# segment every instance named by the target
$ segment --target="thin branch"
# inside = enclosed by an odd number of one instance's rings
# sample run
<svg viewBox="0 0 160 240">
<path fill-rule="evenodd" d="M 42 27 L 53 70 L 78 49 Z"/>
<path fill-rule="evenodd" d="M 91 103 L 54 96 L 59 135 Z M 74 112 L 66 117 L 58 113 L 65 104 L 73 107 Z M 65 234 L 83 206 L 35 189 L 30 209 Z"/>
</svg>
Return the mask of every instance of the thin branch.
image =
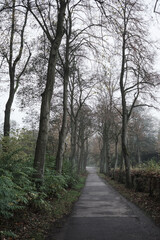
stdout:
<svg viewBox="0 0 160 240">
<path fill-rule="evenodd" d="M 29 55 L 25 64 L 22 70 L 17 77 L 16 85 L 15 89 L 15 93 L 18 88 L 19 84 L 19 82 L 21 77 L 24 73 L 26 69 L 28 64 L 31 57 L 31 53 L 29 48 L 28 47 L 29 53 Z"/>
<path fill-rule="evenodd" d="M 52 42 L 53 40 L 49 32 L 48 30 L 47 32 L 48 28 L 46 29 L 45 27 L 41 22 L 34 12 L 32 10 L 30 5 L 30 1 L 28 0 L 27 4 L 28 2 L 28 9 L 34 17 L 42 29 L 46 35 L 49 41 Z"/>
<path fill-rule="evenodd" d="M 18 55 L 17 56 L 14 61 L 13 65 L 13 69 L 15 69 L 16 65 L 19 61 L 21 58 L 23 49 L 24 39 L 24 31 L 27 23 L 28 11 L 27 9 L 25 16 L 25 18 L 23 26 L 21 32 L 21 41 Z"/>
<path fill-rule="evenodd" d="M 158 109 L 158 108 L 153 105 L 145 104 L 137 104 L 139 105 L 135 105 L 134 108 L 141 107 L 148 107 Z"/>
<path fill-rule="evenodd" d="M 157 5 L 159 0 L 156 0 L 154 8 L 154 12 L 158 14 L 160 14 L 160 12 L 156 11 Z"/>
</svg>

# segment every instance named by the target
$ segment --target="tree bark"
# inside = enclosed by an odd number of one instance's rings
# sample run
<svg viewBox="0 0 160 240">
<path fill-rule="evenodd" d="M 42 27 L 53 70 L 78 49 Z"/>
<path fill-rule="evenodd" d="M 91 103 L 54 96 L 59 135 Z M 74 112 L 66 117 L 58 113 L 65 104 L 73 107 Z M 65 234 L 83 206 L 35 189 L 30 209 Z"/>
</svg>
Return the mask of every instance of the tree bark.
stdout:
<svg viewBox="0 0 160 240">
<path fill-rule="evenodd" d="M 106 165 L 107 161 L 107 150 L 106 135 L 106 123 L 105 121 L 103 128 L 103 139 L 102 137 L 103 142 L 103 146 L 101 152 L 101 167 L 100 165 L 101 170 L 100 168 L 101 173 L 106 173 L 107 167 Z"/>
<path fill-rule="evenodd" d="M 64 84 L 63 97 L 63 118 L 61 130 L 59 134 L 59 141 L 57 154 L 56 159 L 56 169 L 60 174 L 62 171 L 63 155 L 65 147 L 65 143 L 67 128 L 67 111 L 68 93 L 68 89 L 69 73 L 69 66 L 67 66 L 67 68 L 65 72 Z"/>
<path fill-rule="evenodd" d="M 11 90 L 10 91 L 8 100 L 5 107 L 5 111 L 4 122 L 4 135 L 5 137 L 10 135 L 10 121 L 11 109 L 15 93 L 14 91 L 14 87 L 9 89 Z"/>
<path fill-rule="evenodd" d="M 122 155 L 124 159 L 125 164 L 126 180 L 126 186 L 127 188 L 131 188 L 131 179 L 130 168 L 130 164 L 129 155 L 127 149 L 127 136 L 128 120 L 128 112 L 126 108 L 125 109 L 124 107 L 125 111 L 123 111 L 123 116 L 122 121 L 123 119 L 122 130 Z"/>
<path fill-rule="evenodd" d="M 122 152 L 122 151 L 121 149 L 120 163 L 120 169 L 118 181 L 121 183 L 123 183 L 123 176 L 124 164 L 124 160 Z"/>
<path fill-rule="evenodd" d="M 78 109 L 76 115 L 74 112 L 74 95 L 75 85 L 74 87 L 75 81 L 75 74 L 73 77 L 73 80 L 71 84 L 70 91 L 71 91 L 70 96 L 71 99 L 70 106 L 71 113 L 70 117 L 71 125 L 70 124 L 71 128 L 71 149 L 70 158 L 72 165 L 73 169 L 74 167 L 76 162 L 76 158 L 77 142 L 77 130 L 78 118 L 79 114 L 78 113 Z"/>
<path fill-rule="evenodd" d="M 116 170 L 118 165 L 118 136 L 115 140 L 115 163 L 114 170 Z"/>
<path fill-rule="evenodd" d="M 105 160 L 104 151 L 104 147 L 102 147 L 101 151 L 101 155 L 100 158 L 101 156 L 100 165 L 100 173 L 104 173 L 106 171 L 104 170 L 105 164 Z"/>
<path fill-rule="evenodd" d="M 73 168 L 75 165 L 76 148 L 77 144 L 77 121 L 75 118 L 75 121 L 72 121 L 71 119 L 71 150 L 70 159 L 72 163 Z"/>
<path fill-rule="evenodd" d="M 85 142 L 85 151 L 83 164 L 82 169 L 83 173 L 86 169 L 87 163 L 89 151 L 89 146 L 88 137 Z"/>
<path fill-rule="evenodd" d="M 82 172 L 82 168 L 84 159 L 84 130 L 82 127 L 81 131 L 81 135 L 80 140 L 81 141 L 80 146 L 80 155 L 78 163 L 78 173 Z"/>
<path fill-rule="evenodd" d="M 106 129 L 106 136 L 105 140 L 106 148 L 106 173 L 109 177 L 110 175 L 111 163 L 110 154 L 110 150 L 109 135 L 109 126 L 107 126 Z"/>
</svg>

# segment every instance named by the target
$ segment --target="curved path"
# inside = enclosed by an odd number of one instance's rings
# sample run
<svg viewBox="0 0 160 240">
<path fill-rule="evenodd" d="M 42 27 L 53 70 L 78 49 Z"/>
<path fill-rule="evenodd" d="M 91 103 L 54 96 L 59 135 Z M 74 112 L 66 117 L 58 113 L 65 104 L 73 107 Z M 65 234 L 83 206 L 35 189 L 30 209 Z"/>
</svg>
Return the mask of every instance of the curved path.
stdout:
<svg viewBox="0 0 160 240">
<path fill-rule="evenodd" d="M 84 188 L 81 196 L 79 200 L 74 207 L 73 212 L 66 222 L 64 226 L 60 231 L 60 232 L 48 237 L 47 240 L 114 240 L 160 240 L 160 229 L 155 226 L 149 218 L 145 216 L 141 210 L 131 203 L 125 199 L 108 184 L 103 182 L 98 176 L 95 168 L 87 168 L 89 174 Z"/>
</svg>

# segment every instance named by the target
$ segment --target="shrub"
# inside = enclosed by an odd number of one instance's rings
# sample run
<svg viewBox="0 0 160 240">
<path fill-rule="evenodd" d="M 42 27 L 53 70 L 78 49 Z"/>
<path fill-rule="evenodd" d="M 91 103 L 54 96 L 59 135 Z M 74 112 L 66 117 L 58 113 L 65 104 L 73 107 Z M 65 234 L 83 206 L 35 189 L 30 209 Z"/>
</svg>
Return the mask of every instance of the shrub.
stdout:
<svg viewBox="0 0 160 240">
<path fill-rule="evenodd" d="M 33 191 L 34 187 L 32 181 L 33 169 L 31 166 L 31 160 L 23 150 L 18 137 L 15 133 L 14 137 L 12 133 L 12 137 L 8 138 L 4 138 L 1 140 L 4 151 L 1 148 L 0 157 L 0 214 L 6 218 L 12 217 L 15 210 L 23 208 L 24 206 L 28 204 L 28 193 Z"/>
<path fill-rule="evenodd" d="M 146 163 L 141 164 L 140 168 L 146 171 L 151 172 L 160 172 L 160 163 L 158 163 L 153 159 L 152 159 Z"/>
<path fill-rule="evenodd" d="M 72 164 L 68 161 L 64 161 L 62 174 L 57 174 L 55 170 L 55 158 L 52 156 L 47 156 L 43 185 L 38 189 L 36 187 L 36 183 L 35 178 L 33 182 L 34 169 L 33 168 L 33 158 L 34 140 L 32 134 L 28 131 L 23 130 L 19 132 L 12 133 L 10 138 L 3 138 L 1 141 L 3 147 L 0 151 L 0 215 L 6 218 L 12 217 L 15 211 L 19 209 L 25 208 L 27 206 L 31 206 L 35 208 L 35 210 L 50 210 L 51 207 L 47 200 L 50 197 L 61 198 L 66 189 L 74 186 L 79 180 L 75 170 L 72 169 Z"/>
<path fill-rule="evenodd" d="M 70 188 L 74 187 L 74 185 L 78 182 L 79 178 L 78 173 L 77 175 L 76 169 L 73 169 L 72 164 L 70 161 L 66 160 L 65 160 L 63 164 L 63 170 L 62 172 L 64 177 L 65 177 L 68 187 Z"/>
<path fill-rule="evenodd" d="M 13 216 L 13 212 L 18 209 L 21 209 L 23 206 L 19 204 L 21 200 L 21 202 L 27 202 L 27 199 L 25 195 L 19 186 L 15 183 L 14 183 L 12 174 L 10 172 L 0 169 L 1 176 L 0 179 L 0 214 L 6 218 Z"/>
<path fill-rule="evenodd" d="M 48 195 L 50 196 L 54 196 L 59 198 L 61 195 L 62 191 L 66 191 L 64 190 L 68 187 L 66 181 L 65 177 L 62 175 L 58 174 L 57 175 L 55 171 L 51 171 L 50 169 L 47 169 L 45 173 L 44 182 L 44 183 L 41 189 L 43 191 Z"/>
</svg>

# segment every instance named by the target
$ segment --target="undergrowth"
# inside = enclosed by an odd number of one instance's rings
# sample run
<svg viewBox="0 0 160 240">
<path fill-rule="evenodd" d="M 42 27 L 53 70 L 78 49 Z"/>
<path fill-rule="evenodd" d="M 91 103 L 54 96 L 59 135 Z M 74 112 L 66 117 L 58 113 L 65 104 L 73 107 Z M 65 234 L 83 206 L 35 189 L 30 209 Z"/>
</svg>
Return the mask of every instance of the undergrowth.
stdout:
<svg viewBox="0 0 160 240">
<path fill-rule="evenodd" d="M 160 173 L 160 162 L 157 162 L 153 159 L 151 159 L 151 160 L 145 163 L 142 163 L 137 166 L 134 168 L 132 169 L 135 170 L 142 170 L 148 172 L 153 172 Z"/>
<path fill-rule="evenodd" d="M 0 219 L 7 223 L 13 220 L 17 212 L 24 212 L 34 208 L 34 212 L 41 212 L 49 214 L 49 213 L 54 214 L 56 218 L 60 217 L 68 210 L 64 210 L 67 203 L 72 203 L 78 196 L 78 191 L 82 186 L 79 185 L 80 179 L 72 168 L 70 161 L 64 161 L 63 170 L 61 175 L 56 173 L 55 168 L 55 159 L 53 156 L 47 157 L 43 184 L 38 190 L 33 179 L 34 172 L 33 165 L 33 150 L 35 146 L 35 140 L 29 131 L 22 130 L 21 132 L 16 132 L 9 138 L 2 138 L 0 152 Z M 13 231 L 4 227 L 0 229 L 1 239 L 5 239 L 6 237 L 16 239 Z"/>
</svg>

